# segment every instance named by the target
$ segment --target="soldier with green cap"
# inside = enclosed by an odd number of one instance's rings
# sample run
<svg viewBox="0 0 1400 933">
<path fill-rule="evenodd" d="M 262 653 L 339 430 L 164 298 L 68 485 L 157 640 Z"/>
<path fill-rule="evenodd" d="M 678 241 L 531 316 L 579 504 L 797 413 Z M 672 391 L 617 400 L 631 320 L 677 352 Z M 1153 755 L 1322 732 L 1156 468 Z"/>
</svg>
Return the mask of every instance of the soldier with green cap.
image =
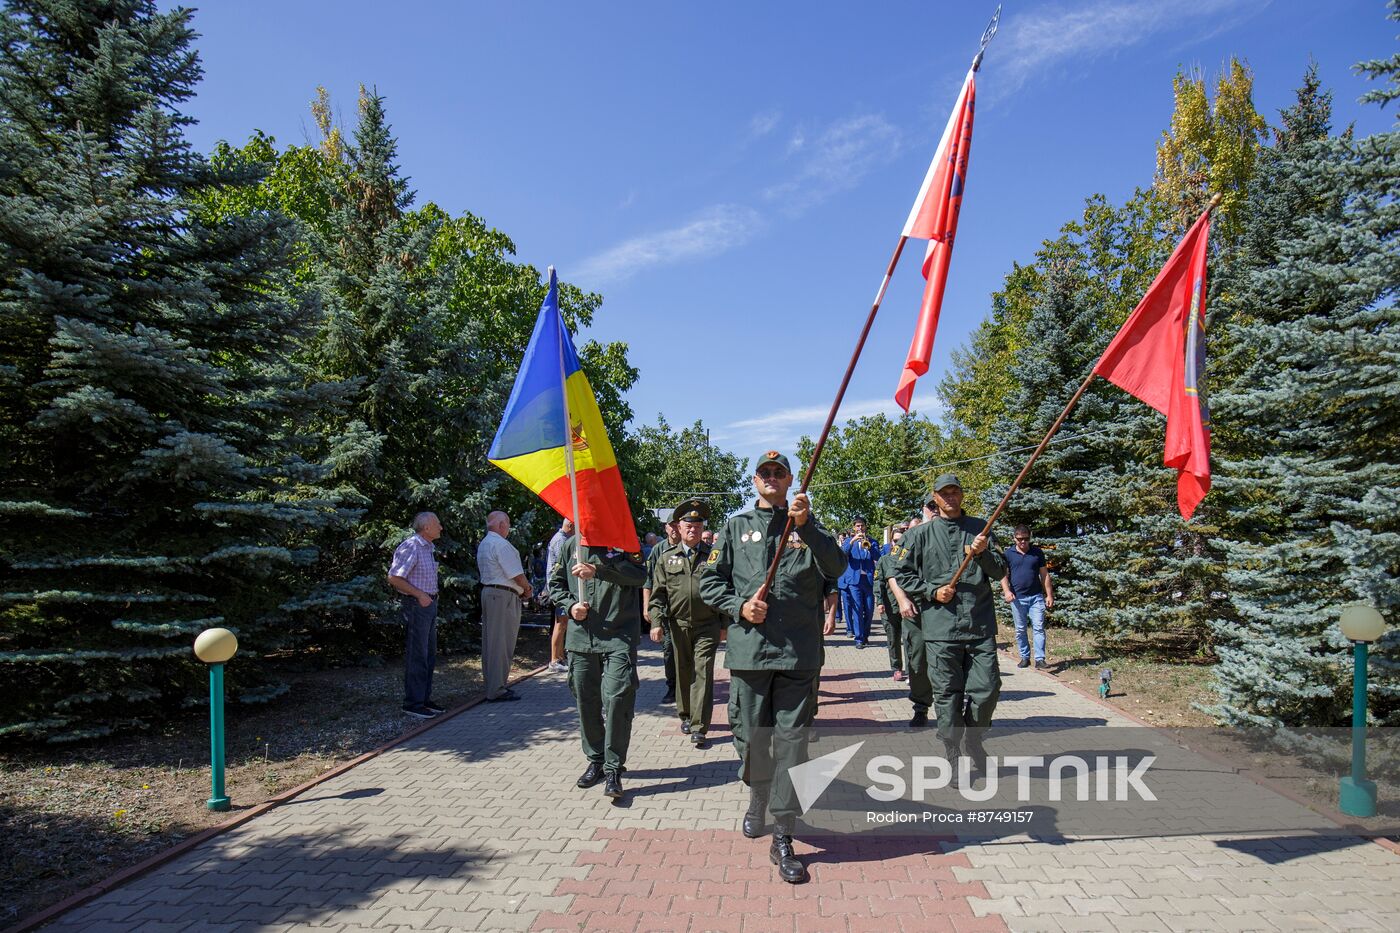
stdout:
<svg viewBox="0 0 1400 933">
<path fill-rule="evenodd" d="M 749 806 L 743 820 L 743 834 L 754 839 L 764 834 L 766 812 L 771 812 L 774 822 L 769 856 L 784 881 L 797 884 L 807 879 L 806 868 L 794 852 L 792 837 L 800 810 L 789 769 L 807 761 L 808 729 L 816 714 L 816 685 L 823 659 L 824 591 L 846 569 L 846 559 L 836 541 L 813 517 L 807 495 L 798 493 L 789 505 L 787 494 L 794 478 L 787 457 L 771 449 L 756 460 L 754 483 L 758 496 L 756 507 L 728 519 L 707 560 L 700 583 L 703 601 L 730 619 L 725 663 L 731 674 L 730 720 L 741 764 L 739 776 L 750 788 Z M 760 600 L 759 593 L 790 516 L 798 539 L 785 550 L 770 590 Z"/>
<path fill-rule="evenodd" d="M 984 531 L 985 523 L 962 512 L 963 490 L 956 474 L 939 475 L 928 505 L 937 511 L 931 520 L 910 529 L 899 547 L 893 577 L 909 600 L 901 603 L 906 623 L 914 628 L 907 662 L 911 697 L 915 710 L 910 726 L 926 725 L 928 707 L 936 708 L 938 733 L 949 761 L 955 763 L 964 750 L 978 771 L 986 762 L 979 732 L 991 724 L 1001 683 L 997 657 L 995 607 L 991 583 L 1007 574 L 1004 557 Z M 949 584 L 967 553 L 973 557 L 956 585 Z"/>
<path fill-rule="evenodd" d="M 877 605 L 883 612 L 884 624 L 893 679 L 898 682 L 905 680 L 904 669 L 903 635 L 902 620 L 898 606 L 899 584 L 893 578 L 893 571 L 899 547 L 904 539 L 904 531 L 896 531 L 891 538 L 891 547 L 877 560 L 874 575 L 874 592 Z"/>
<path fill-rule="evenodd" d="M 714 665 L 723 617 L 702 600 L 699 590 L 701 575 L 712 548 L 701 539 L 710 513 L 709 504 L 700 499 L 688 499 L 675 508 L 671 521 L 678 523 L 679 541 L 660 555 L 652 572 L 649 609 L 653 641 L 660 641 L 665 630 L 674 646 L 677 712 L 682 721 L 681 732 L 688 733 L 695 748 L 706 748 L 714 701 Z"/>
<path fill-rule="evenodd" d="M 549 579 L 549 590 L 555 606 L 562 608 L 569 622 L 564 646 L 568 654 L 568 681 L 577 703 L 582 744 L 589 765 L 575 783 L 585 789 L 605 780 L 605 795 L 620 800 L 624 795 L 621 779 L 630 743 L 637 685 L 634 654 L 641 637 L 640 588 L 647 578 L 640 553 L 626 553 L 615 549 L 580 545 L 577 533 L 565 542 Z"/>
</svg>

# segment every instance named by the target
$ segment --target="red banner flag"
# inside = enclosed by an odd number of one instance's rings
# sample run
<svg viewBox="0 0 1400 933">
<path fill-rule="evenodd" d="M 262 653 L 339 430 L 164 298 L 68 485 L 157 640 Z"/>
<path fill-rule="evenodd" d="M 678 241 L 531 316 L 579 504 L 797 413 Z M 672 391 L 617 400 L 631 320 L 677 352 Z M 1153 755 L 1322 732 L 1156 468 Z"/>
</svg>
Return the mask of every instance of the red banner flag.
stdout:
<svg viewBox="0 0 1400 933">
<path fill-rule="evenodd" d="M 929 240 L 922 269 L 926 285 L 915 331 L 895 395 L 895 401 L 908 412 L 916 380 L 928 372 L 967 175 L 975 106 L 975 68 L 969 71 L 933 160 L 903 231 L 904 237 L 921 238 Z"/>
<path fill-rule="evenodd" d="M 1178 469 L 1178 503 L 1182 518 L 1189 521 L 1210 487 L 1210 420 L 1202 383 L 1205 361 L 1205 326 L 1208 242 L 1210 219 L 1209 208 L 1190 228 L 1097 364 L 1093 372 L 1119 386 L 1167 416 L 1164 465 Z"/>
</svg>

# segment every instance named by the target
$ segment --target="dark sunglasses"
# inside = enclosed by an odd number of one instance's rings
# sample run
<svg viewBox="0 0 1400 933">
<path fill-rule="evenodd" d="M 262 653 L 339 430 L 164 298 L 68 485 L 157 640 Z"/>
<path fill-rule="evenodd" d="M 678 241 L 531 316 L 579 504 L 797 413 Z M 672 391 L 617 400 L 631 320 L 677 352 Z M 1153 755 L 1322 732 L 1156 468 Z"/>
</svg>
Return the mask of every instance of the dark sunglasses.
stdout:
<svg viewBox="0 0 1400 933">
<path fill-rule="evenodd" d="M 788 471 L 780 467 L 773 468 L 763 468 L 758 470 L 756 474 L 758 477 L 766 479 L 780 479 L 788 476 Z"/>
</svg>

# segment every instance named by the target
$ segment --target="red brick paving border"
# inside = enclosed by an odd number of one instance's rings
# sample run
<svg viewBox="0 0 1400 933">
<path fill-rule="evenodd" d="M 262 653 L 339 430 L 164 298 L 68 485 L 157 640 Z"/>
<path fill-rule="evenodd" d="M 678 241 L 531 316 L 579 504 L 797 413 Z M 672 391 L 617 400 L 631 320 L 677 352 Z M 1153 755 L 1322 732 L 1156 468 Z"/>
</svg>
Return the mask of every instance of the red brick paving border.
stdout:
<svg viewBox="0 0 1400 933">
<path fill-rule="evenodd" d="M 865 839 L 840 837 L 796 843 L 809 868 L 810 880 L 802 885 L 783 884 L 767 857 L 769 839 L 749 840 L 733 830 L 599 830 L 593 836 L 606 843 L 603 850 L 583 853 L 576 864 L 592 867 L 585 878 L 560 880 L 551 894 L 575 896 L 568 913 L 546 912 L 537 916 L 532 930 L 715 931 L 819 931 L 899 933 L 919 931 L 1006 931 L 1000 917 L 975 917 L 968 898 L 989 896 L 982 883 L 960 883 L 951 869 L 972 866 L 965 855 L 943 851 L 951 839 L 934 837 Z"/>
</svg>

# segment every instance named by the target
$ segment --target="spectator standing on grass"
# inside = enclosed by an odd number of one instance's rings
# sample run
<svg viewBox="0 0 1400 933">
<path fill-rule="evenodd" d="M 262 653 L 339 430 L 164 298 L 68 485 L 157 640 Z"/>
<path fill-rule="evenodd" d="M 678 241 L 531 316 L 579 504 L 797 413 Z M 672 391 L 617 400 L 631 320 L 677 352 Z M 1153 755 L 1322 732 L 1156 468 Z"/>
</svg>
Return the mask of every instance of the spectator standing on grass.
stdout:
<svg viewBox="0 0 1400 933">
<path fill-rule="evenodd" d="M 435 666 L 437 635 L 438 568 L 434 555 L 434 543 L 442 534 L 442 524 L 433 512 L 420 512 L 412 521 L 413 533 L 396 548 L 388 571 L 387 582 L 399 595 L 401 616 L 405 626 L 405 663 L 403 712 L 416 718 L 429 719 L 441 713 L 444 709 L 431 701 L 432 678 Z"/>
<path fill-rule="evenodd" d="M 567 673 L 567 666 L 565 660 L 565 643 L 567 623 L 566 607 L 554 605 L 552 609 L 553 628 L 551 634 L 549 671 L 555 673 Z M 542 588 L 547 594 L 548 580 L 559 558 L 565 543 L 574 532 L 574 522 L 570 519 L 564 518 L 560 528 L 549 541 L 546 554 L 545 583 Z"/>
<path fill-rule="evenodd" d="M 518 550 L 507 540 L 511 528 L 509 516 L 504 511 L 492 511 L 487 518 L 487 533 L 476 550 L 479 577 L 482 587 L 482 662 L 487 702 L 514 701 L 520 698 L 507 684 L 519 631 L 521 616 L 521 602 L 530 598 L 533 590 L 522 566 Z"/>
<path fill-rule="evenodd" d="M 1003 597 L 1011 607 L 1020 657 L 1017 668 L 1025 668 L 1031 665 L 1032 651 L 1031 640 L 1027 634 L 1028 623 L 1032 631 L 1034 650 L 1034 666 L 1038 669 L 1046 667 L 1046 640 L 1044 628 L 1045 613 L 1054 606 L 1053 587 L 1043 551 L 1031 543 L 1031 532 L 1027 525 L 1017 525 L 1013 532 L 1013 546 L 1004 550 L 1008 572 L 1001 582 Z"/>
</svg>

